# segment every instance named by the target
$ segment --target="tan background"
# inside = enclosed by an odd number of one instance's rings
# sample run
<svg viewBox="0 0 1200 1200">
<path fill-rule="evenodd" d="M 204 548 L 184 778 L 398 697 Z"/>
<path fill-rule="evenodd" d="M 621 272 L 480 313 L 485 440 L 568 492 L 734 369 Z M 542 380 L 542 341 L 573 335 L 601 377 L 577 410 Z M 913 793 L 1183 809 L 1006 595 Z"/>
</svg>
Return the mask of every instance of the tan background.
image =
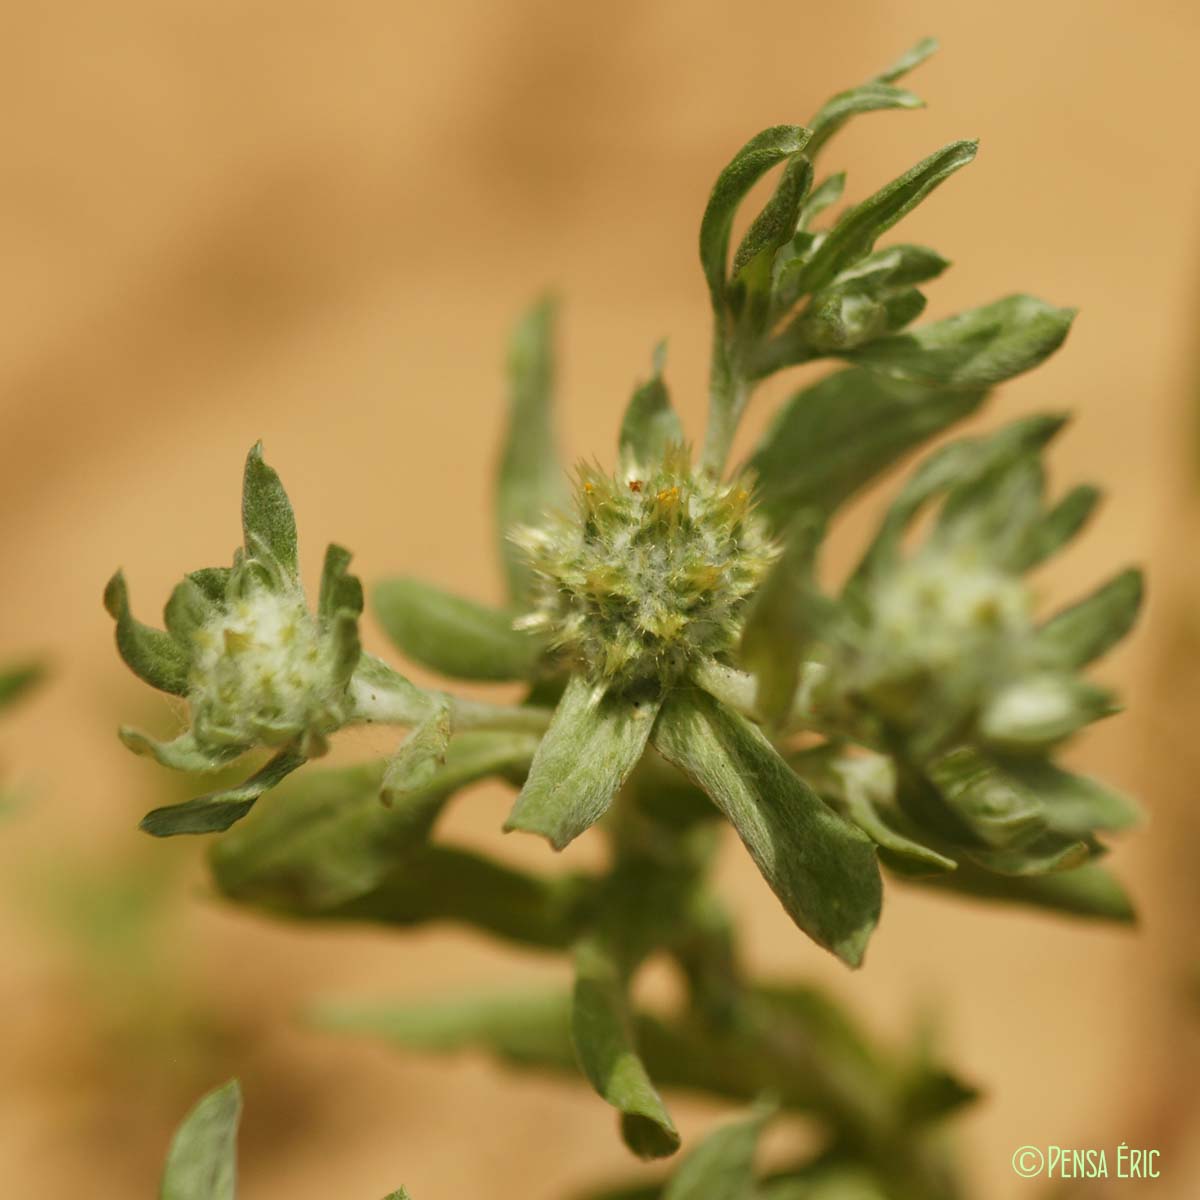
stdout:
<svg viewBox="0 0 1200 1200">
<path fill-rule="evenodd" d="M 871 74 L 923 33 L 938 32 L 945 50 L 913 79 L 930 110 L 862 118 L 832 151 L 857 198 L 952 137 L 981 136 L 981 158 L 906 222 L 906 239 L 930 241 L 958 265 L 932 292 L 932 316 L 1019 289 L 1083 308 L 1065 353 L 1030 379 L 1003 388 L 985 422 L 1041 407 L 1072 407 L 1079 416 L 1053 456 L 1060 483 L 1095 478 L 1111 493 L 1103 518 L 1045 585 L 1063 599 L 1131 558 L 1152 568 L 1151 610 L 1138 638 L 1100 671 L 1126 689 L 1132 711 L 1091 734 L 1075 759 L 1147 798 L 1153 822 L 1112 855 L 1145 913 L 1138 935 L 890 890 L 884 921 L 862 973 L 845 974 L 791 929 L 740 852 L 722 867 L 758 966 L 822 976 L 882 1033 L 902 1033 L 925 1007 L 943 1015 L 948 1052 L 991 1096 L 962 1125 L 965 1161 L 982 1200 L 1037 1191 L 1009 1173 L 1018 1144 L 1161 1146 L 1164 1179 L 1080 1194 L 1185 1198 L 1200 1191 L 1195 1079 L 1196 850 L 1195 528 L 1189 506 L 1200 255 L 1195 75 L 1200 9 L 1182 0 L 975 3 L 609 2 L 290 3 L 42 0 L 1 18 L 0 385 L 3 474 L 0 652 L 45 651 L 55 682 L 0 731 L 3 760 L 29 801 L 2 829 L 0 927 L 7 948 L 0 983 L 0 1174 L 4 1196 L 151 1196 L 167 1132 L 198 1092 L 236 1070 L 248 1089 L 242 1176 L 247 1200 L 369 1199 L 405 1180 L 417 1200 L 488 1196 L 543 1200 L 628 1166 L 606 1112 L 584 1088 L 507 1075 L 477 1060 L 430 1061 L 306 1031 L 295 1014 L 313 994 L 414 996 L 556 975 L 557 969 L 447 929 L 407 937 L 278 928 L 207 901 L 198 844 L 150 845 L 133 824 L 163 793 L 163 774 L 124 752 L 111 733 L 120 718 L 169 729 L 174 718 L 118 665 L 98 596 L 113 566 L 125 565 L 139 612 L 150 616 L 185 569 L 226 560 L 235 541 L 241 455 L 262 435 L 298 509 L 309 578 L 327 539 L 348 543 L 365 578 L 408 569 L 485 600 L 498 594 L 486 500 L 501 415 L 503 335 L 518 310 L 547 283 L 567 297 L 562 428 L 569 452 L 609 454 L 620 406 L 658 336 L 670 335 L 670 379 L 691 435 L 700 436 L 708 317 L 693 242 L 705 191 L 721 162 L 758 127 L 806 118 L 826 95 Z M 454 829 L 492 846 L 506 797 L 486 789 L 458 806 Z M 717 1110 L 680 1102 L 685 1135 L 699 1133 Z M 353 734 L 347 753 L 383 752 L 387 739 Z M 545 863 L 542 848 L 506 840 L 501 852 Z M 760 426 L 779 386 L 751 414 Z"/>
</svg>

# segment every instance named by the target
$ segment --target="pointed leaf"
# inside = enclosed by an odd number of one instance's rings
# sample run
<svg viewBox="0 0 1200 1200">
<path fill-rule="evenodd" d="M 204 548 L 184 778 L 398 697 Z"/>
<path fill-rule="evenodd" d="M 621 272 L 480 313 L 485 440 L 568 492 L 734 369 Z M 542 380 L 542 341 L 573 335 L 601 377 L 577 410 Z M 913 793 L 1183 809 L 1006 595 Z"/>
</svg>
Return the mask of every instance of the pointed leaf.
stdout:
<svg viewBox="0 0 1200 1200">
<path fill-rule="evenodd" d="M 622 422 L 619 439 L 620 470 L 623 477 L 635 476 L 663 460 L 668 446 L 683 443 L 683 430 L 679 419 L 672 406 L 663 376 L 665 343 L 660 343 L 654 352 L 652 377 L 636 389 L 627 408 Z"/>
<path fill-rule="evenodd" d="M 936 390 L 884 377 L 853 367 L 834 374 L 794 394 L 775 417 L 748 464 L 757 478 L 757 495 L 760 505 L 778 529 L 797 509 L 812 507 L 831 512 L 921 442 L 933 437 L 977 409 L 986 394 L 981 390 Z"/>
<path fill-rule="evenodd" d="M 680 1137 L 637 1052 L 624 984 L 615 957 L 599 942 L 593 938 L 578 945 L 575 954 L 576 975 L 572 1012 L 572 1038 L 584 1072 L 599 1095 L 620 1112 L 623 1137 L 632 1152 L 643 1159 L 660 1158 L 674 1153 L 680 1146 Z"/>
<path fill-rule="evenodd" d="M 1039 800 L 997 764 L 971 748 L 963 747 L 943 755 L 928 765 L 927 774 L 953 813 L 979 842 L 988 847 L 1002 849 L 1029 843 L 1046 829 L 1043 807 Z"/>
<path fill-rule="evenodd" d="M 122 572 L 118 570 L 109 581 L 104 594 L 105 609 L 116 622 L 116 642 L 121 657 L 134 673 L 155 688 L 175 695 L 187 695 L 191 655 L 170 634 L 145 625 L 135 619 L 130 611 L 127 586 Z"/>
<path fill-rule="evenodd" d="M 788 766 L 757 728 L 704 693 L 675 693 L 665 702 L 654 732 L 654 747 L 708 794 L 733 824 L 759 868 L 796 924 L 814 939 L 853 966 L 859 965 L 880 911 L 881 889 L 874 848 L 867 836 L 833 812 Z"/>
<path fill-rule="evenodd" d="M 1052 556 L 1082 530 L 1094 512 L 1102 496 L 1100 490 L 1090 485 L 1079 485 L 1068 493 L 1028 531 L 1022 544 L 1012 556 L 1011 565 L 1016 572 L 1030 570 Z"/>
<path fill-rule="evenodd" d="M 799 291 L 815 292 L 829 284 L 838 273 L 849 267 L 871 251 L 877 239 L 926 198 L 935 188 L 952 174 L 972 161 L 978 148 L 975 141 L 960 141 L 950 144 L 924 160 L 866 200 L 844 213 L 800 273 L 798 283 Z"/>
<path fill-rule="evenodd" d="M 996 875 L 965 860 L 954 873 L 912 880 L 923 886 L 931 886 L 983 899 L 1040 907 L 1075 916 L 1133 924 L 1137 916 L 1122 886 L 1103 867 L 1090 863 L 1069 870 L 1025 877 Z"/>
<path fill-rule="evenodd" d="M 1036 367 L 1063 344 L 1075 315 L 1074 310 L 1054 307 L 1030 295 L 1015 295 L 909 331 L 876 340 L 847 353 L 845 357 L 876 370 L 925 384 L 961 387 L 987 387 Z"/>
<path fill-rule="evenodd" d="M 766 313 L 765 294 L 769 291 L 776 252 L 795 235 L 801 206 L 811 186 L 813 173 L 812 165 L 807 157 L 798 155 L 787 160 L 775 192 L 750 226 L 734 255 L 730 273 L 733 284 L 740 290 L 763 294 L 763 302 L 755 313 L 755 321 L 759 324 Z"/>
<path fill-rule="evenodd" d="M 290 747 L 281 751 L 253 776 L 240 785 L 194 798 L 185 802 L 152 810 L 141 821 L 140 828 L 156 838 L 186 834 L 199 834 L 223 831 L 246 815 L 262 795 L 305 762 L 305 758 Z"/>
<path fill-rule="evenodd" d="M 555 451 L 552 408 L 555 370 L 553 344 L 557 305 L 549 298 L 542 299 L 524 315 L 511 336 L 508 355 L 509 408 L 507 430 L 496 483 L 497 535 L 511 605 L 523 606 L 529 591 L 530 573 L 519 550 L 509 540 L 510 531 L 517 525 L 538 525 L 565 496 L 565 484 Z"/>
<path fill-rule="evenodd" d="M 497 681 L 527 679 L 533 674 L 540 652 L 539 643 L 528 634 L 513 629 L 514 612 L 493 609 L 415 579 L 403 577 L 384 581 L 376 586 L 373 598 L 375 612 L 387 635 L 410 659 L 452 678 Z"/>
<path fill-rule="evenodd" d="M 1014 758 L 1003 762 L 1004 771 L 1038 798 L 1044 808 L 1047 822 L 1050 828 L 1060 833 L 1081 837 L 1098 830 L 1120 830 L 1139 824 L 1143 818 L 1140 806 L 1132 799 L 1107 787 L 1094 779 L 1063 770 L 1047 760 Z"/>
<path fill-rule="evenodd" d="M 383 777 L 382 792 L 384 803 L 394 803 L 408 793 L 427 788 L 445 763 L 452 732 L 451 712 L 448 700 L 433 701 L 426 717 L 411 730 L 395 755 L 389 760 Z"/>
<path fill-rule="evenodd" d="M 232 1081 L 203 1097 L 190 1112 L 174 1136 L 168 1154 L 159 1192 L 160 1200 L 235 1200 L 237 1189 L 236 1143 L 241 1109 L 241 1092 L 237 1081 Z"/>
<path fill-rule="evenodd" d="M 893 83 L 916 68 L 938 50 L 939 44 L 936 38 L 926 37 L 919 41 L 875 77 L 876 82 Z"/>
<path fill-rule="evenodd" d="M 739 204 L 758 179 L 773 166 L 803 149 L 810 133 L 800 126 L 782 125 L 766 129 L 746 143 L 719 175 L 702 218 L 699 241 L 701 262 L 716 312 L 723 311 L 729 241 L 734 215 Z"/>
<path fill-rule="evenodd" d="M 351 552 L 332 542 L 327 548 L 323 564 L 318 603 L 318 614 L 323 623 L 328 624 L 334 621 L 339 613 L 348 613 L 355 617 L 362 613 L 364 604 L 362 583 L 356 576 L 349 574 L 348 568 L 352 557 Z"/>
<path fill-rule="evenodd" d="M 722 1126 L 705 1138 L 685 1159 L 663 1193 L 663 1200 L 751 1200 L 754 1192 L 754 1159 L 762 1129 L 773 1113 L 773 1107 L 761 1106 L 748 1118 Z"/>
<path fill-rule="evenodd" d="M 924 102 L 912 93 L 883 82 L 873 81 L 837 94 L 827 101 L 809 123 L 813 133 L 805 153 L 814 160 L 822 147 L 853 116 L 869 112 L 893 109 L 914 109 L 924 107 Z"/>
<path fill-rule="evenodd" d="M 660 702 L 653 698 L 630 698 L 607 693 L 577 675 L 571 676 L 550 727 L 540 745 L 528 777 L 504 829 L 534 832 L 547 838 L 560 851 L 606 812 L 613 798 L 642 755 Z"/>
<path fill-rule="evenodd" d="M 220 747 L 200 746 L 190 729 L 169 742 L 160 742 L 128 727 L 122 727 L 119 731 L 119 736 L 123 744 L 137 754 L 154 758 L 160 764 L 176 770 L 198 773 L 214 772 L 223 768 L 246 751 L 249 746 L 233 745 Z"/>
<path fill-rule="evenodd" d="M 292 507 L 278 475 L 263 459 L 263 445 L 258 441 L 249 453 L 245 465 L 242 504 L 242 522 L 247 553 L 254 554 L 256 542 L 266 547 L 274 560 L 290 578 L 295 579 L 298 573 L 297 531 Z"/>
<path fill-rule="evenodd" d="M 1003 688 L 991 697 L 978 718 L 978 735 L 994 747 L 1014 752 L 1041 750 L 1068 737 L 1085 726 L 1118 711 L 1112 693 L 1071 675 L 1046 672 L 1023 678 Z"/>
<path fill-rule="evenodd" d="M 1134 567 L 1123 571 L 1084 599 L 1062 611 L 1041 627 L 1037 635 L 1038 649 L 1044 660 L 1057 666 L 1079 669 L 1095 661 L 1123 639 L 1133 627 L 1141 607 L 1144 591 L 1143 573 Z"/>
</svg>

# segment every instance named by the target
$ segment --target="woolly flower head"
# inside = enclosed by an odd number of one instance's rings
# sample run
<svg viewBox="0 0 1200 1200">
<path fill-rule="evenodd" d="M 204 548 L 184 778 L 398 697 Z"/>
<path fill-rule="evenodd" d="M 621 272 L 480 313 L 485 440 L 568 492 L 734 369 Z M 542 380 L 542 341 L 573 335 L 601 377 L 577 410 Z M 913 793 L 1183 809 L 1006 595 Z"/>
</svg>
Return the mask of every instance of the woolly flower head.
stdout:
<svg viewBox="0 0 1200 1200">
<path fill-rule="evenodd" d="M 318 620 L 309 612 L 300 589 L 279 591 L 260 586 L 231 603 L 193 633 L 194 648 L 188 694 L 196 738 L 204 743 L 283 744 L 302 734 L 318 738 L 335 730 L 345 718 L 345 687 L 337 669 L 338 648 L 329 638 L 321 636 Z"/>
<path fill-rule="evenodd" d="M 693 472 L 685 447 L 669 446 L 660 462 L 627 478 L 614 478 L 589 465 L 579 468 L 574 513 L 558 514 L 541 527 L 520 527 L 512 537 L 525 553 L 535 575 L 532 613 L 520 621 L 521 627 L 547 634 L 553 646 L 577 663 L 595 680 L 623 686 L 673 682 L 698 660 L 731 651 L 739 636 L 745 602 L 758 586 L 778 553 L 744 486 Z"/>
</svg>

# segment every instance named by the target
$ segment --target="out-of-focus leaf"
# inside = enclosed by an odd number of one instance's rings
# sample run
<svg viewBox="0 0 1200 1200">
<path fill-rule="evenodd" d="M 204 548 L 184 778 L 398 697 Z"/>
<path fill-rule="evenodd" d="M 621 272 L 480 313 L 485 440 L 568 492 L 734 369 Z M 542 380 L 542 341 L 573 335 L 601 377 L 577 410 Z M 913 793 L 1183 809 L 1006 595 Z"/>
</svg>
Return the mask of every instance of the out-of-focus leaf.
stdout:
<svg viewBox="0 0 1200 1200">
<path fill-rule="evenodd" d="M 634 475 L 663 459 L 668 446 L 683 443 L 683 430 L 678 417 L 672 406 L 664 379 L 665 342 L 656 347 L 653 357 L 653 373 L 650 379 L 636 388 L 624 415 L 619 436 L 619 452 L 622 475 Z"/>
<path fill-rule="evenodd" d="M 801 292 L 816 292 L 831 282 L 837 274 L 855 263 L 872 250 L 877 239 L 926 198 L 941 182 L 974 159 L 977 147 L 975 141 L 958 141 L 950 144 L 922 161 L 869 198 L 845 212 L 800 272 L 796 283 Z"/>
<path fill-rule="evenodd" d="M 258 809 L 252 818 L 213 845 L 211 860 L 216 883 L 229 897 L 300 915 L 316 914 L 375 889 L 392 870 L 400 870 L 412 851 L 423 846 L 447 799 L 460 789 L 482 778 L 526 771 L 537 746 L 536 736 L 505 732 L 469 731 L 459 734 L 449 746 L 445 763 L 423 787 L 395 798 L 389 807 L 380 800 L 384 762 L 306 773 Z"/>
<path fill-rule="evenodd" d="M 16 702 L 40 683 L 45 675 L 45 667 L 39 663 L 26 663 L 5 668 L 0 674 L 0 710 Z"/>
<path fill-rule="evenodd" d="M 1001 875 L 1023 877 L 1036 876 L 1067 870 L 1084 865 L 1095 853 L 1094 845 L 1085 840 L 1048 830 L 1033 841 L 1016 846 L 997 849 L 970 849 L 965 855 L 989 871 Z"/>
<path fill-rule="evenodd" d="M 374 590 L 374 609 L 387 635 L 410 659 L 452 678 L 494 681 L 526 679 L 533 673 L 540 647 L 535 639 L 513 628 L 515 612 L 490 608 L 415 579 L 397 578 L 382 581 Z"/>
<path fill-rule="evenodd" d="M 715 310 L 723 311 L 730 232 L 737 207 L 758 179 L 773 166 L 802 150 L 810 132 L 796 125 L 780 125 L 762 131 L 743 146 L 720 174 L 715 184 L 702 219 L 699 238 L 700 258 Z"/>
<path fill-rule="evenodd" d="M 1038 631 L 1037 644 L 1046 660 L 1056 666 L 1076 669 L 1086 666 L 1104 654 L 1126 636 L 1136 621 L 1143 599 L 1144 585 L 1142 572 L 1134 567 L 1123 571 L 1082 600 L 1053 617 Z"/>
<path fill-rule="evenodd" d="M 741 663 L 757 680 L 756 705 L 762 716 L 772 723 L 782 721 L 790 712 L 799 681 L 801 659 L 819 626 L 820 616 L 813 564 L 826 528 L 819 512 L 805 510 L 790 524 L 786 547 L 751 602 L 744 625 L 741 644 Z"/>
<path fill-rule="evenodd" d="M 606 693 L 579 675 L 572 676 L 535 757 L 529 775 L 504 829 L 540 833 L 559 851 L 602 816 L 616 793 L 643 753 L 659 704 L 655 698 L 637 699 Z"/>
<path fill-rule="evenodd" d="M 680 1137 L 638 1053 L 620 966 L 599 939 L 588 938 L 576 946 L 572 1020 L 572 1037 L 582 1068 L 598 1094 L 620 1113 L 622 1135 L 629 1149 L 639 1157 L 649 1159 L 667 1156 L 679 1149 Z"/>
<path fill-rule="evenodd" d="M 1047 560 L 1081 531 L 1093 513 L 1101 498 L 1100 490 L 1090 485 L 1080 485 L 1069 492 L 1027 532 L 1024 541 L 1011 558 L 1010 567 L 1015 571 L 1026 571 Z"/>
<path fill-rule="evenodd" d="M 983 845 L 996 850 L 1028 843 L 1046 828 L 1043 807 L 1036 797 L 993 762 L 969 747 L 962 747 L 941 756 L 927 766 L 927 774 L 952 812 Z"/>
<path fill-rule="evenodd" d="M 530 580 L 529 569 L 517 547 L 508 538 L 515 525 L 540 525 L 547 512 L 563 500 L 567 491 L 555 449 L 553 418 L 555 302 L 544 297 L 526 313 L 513 332 L 508 353 L 509 405 L 508 424 L 497 479 L 496 512 L 500 554 L 508 585 L 509 603 L 520 607 L 526 602 Z"/>
<path fill-rule="evenodd" d="M 1091 862 L 1067 871 L 1023 877 L 997 875 L 964 861 L 956 872 L 912 880 L 917 884 L 955 892 L 978 898 L 1043 908 L 1075 916 L 1130 924 L 1137 918 L 1124 888 L 1102 867 Z"/>
<path fill-rule="evenodd" d="M 118 570 L 109 581 L 104 594 L 105 609 L 116 622 L 116 642 L 121 657 L 136 675 L 157 689 L 181 696 L 187 693 L 191 656 L 179 642 L 169 634 L 136 621 L 130 610 L 127 586 L 122 572 Z"/>
<path fill-rule="evenodd" d="M 313 1021 L 324 1029 L 379 1037 L 406 1048 L 426 1051 L 455 1052 L 469 1049 L 486 1050 L 505 1062 L 517 1065 L 552 1068 L 574 1074 L 578 1068 L 570 1033 L 572 1002 L 568 993 L 558 989 L 517 993 L 493 994 L 476 992 L 465 996 L 439 997 L 430 1001 L 401 1003 L 326 1002 L 313 1009 Z"/>
<path fill-rule="evenodd" d="M 810 936 L 852 966 L 859 965 L 880 911 L 881 889 L 874 848 L 867 836 L 830 810 L 779 756 L 760 730 L 703 693 L 671 695 L 664 705 L 654 732 L 654 747 L 708 794 L 733 824 L 759 868 L 791 917 Z"/>
<path fill-rule="evenodd" d="M 1042 750 L 1066 738 L 1091 723 L 1118 711 L 1112 693 L 1075 676 L 1059 673 L 1046 672 L 1019 679 L 996 692 L 981 712 L 977 726 L 979 736 L 995 748 L 1016 753 Z"/>
<path fill-rule="evenodd" d="M 265 547 L 278 565 L 294 580 L 298 572 L 298 550 L 296 525 L 292 507 L 278 475 L 263 459 L 263 447 L 260 441 L 249 451 L 244 470 L 242 505 L 242 524 L 247 551 L 253 554 L 259 546 Z"/>
<path fill-rule="evenodd" d="M 1030 295 L 1015 295 L 905 332 L 874 340 L 844 355 L 853 361 L 881 372 L 929 385 L 960 387 L 988 387 L 1036 367 L 1063 344 L 1074 317 L 1074 310 L 1054 307 Z"/>
<path fill-rule="evenodd" d="M 723 1126 L 707 1136 L 683 1161 L 663 1192 L 663 1200 L 752 1200 L 754 1189 L 754 1159 L 762 1129 L 774 1112 L 774 1106 L 759 1106 L 749 1117 Z"/>
<path fill-rule="evenodd" d="M 1043 759 L 1035 758 L 1015 758 L 1003 762 L 1004 771 L 1040 800 L 1044 809 L 1048 826 L 1059 833 L 1077 836 L 1085 836 L 1096 830 L 1120 830 L 1138 824 L 1142 818 L 1141 810 L 1134 800 L 1105 786 L 1094 779 L 1066 771 Z"/>
<path fill-rule="evenodd" d="M 245 816 L 264 793 L 274 787 L 305 762 L 304 756 L 290 746 L 281 751 L 253 776 L 242 784 L 194 798 L 186 802 L 154 809 L 142 819 L 139 828 L 157 838 L 185 834 L 200 834 L 223 831 Z"/>
<path fill-rule="evenodd" d="M 237 1081 L 231 1081 L 202 1098 L 191 1111 L 177 1131 L 170 1146 L 159 1191 L 160 1200 L 235 1200 L 237 1189 L 236 1143 L 241 1110 L 241 1092 Z"/>
<path fill-rule="evenodd" d="M 986 394 L 981 389 L 957 390 L 931 389 L 854 368 L 837 372 L 791 396 L 777 415 L 748 463 L 756 477 L 759 504 L 778 529 L 798 510 L 812 507 L 830 513 L 917 445 L 939 433 L 976 410 Z"/>
<path fill-rule="evenodd" d="M 952 488 L 962 486 L 1044 446 L 1064 427 L 1067 417 L 1053 414 L 1042 414 L 1015 421 L 993 433 L 982 437 L 961 438 L 937 449 L 920 463 L 889 508 L 873 540 L 846 585 L 847 593 L 859 590 L 879 571 L 894 564 L 900 552 L 904 533 L 923 508 L 938 495 Z"/>
<path fill-rule="evenodd" d="M 452 921 L 531 949 L 566 950 L 578 935 L 581 898 L 587 887 L 580 877 L 569 875 L 549 879 L 495 862 L 471 851 L 436 844 L 411 851 L 384 873 L 372 888 L 337 905 L 307 913 L 294 906 L 283 911 L 328 920 L 359 921 L 405 928 L 438 921 Z"/>
<path fill-rule="evenodd" d="M 445 762 L 451 739 L 452 726 L 449 702 L 445 697 L 431 702 L 430 709 L 426 716 L 410 730 L 398 750 L 388 761 L 382 784 L 382 797 L 385 804 L 392 804 L 408 793 L 427 788 Z"/>
</svg>

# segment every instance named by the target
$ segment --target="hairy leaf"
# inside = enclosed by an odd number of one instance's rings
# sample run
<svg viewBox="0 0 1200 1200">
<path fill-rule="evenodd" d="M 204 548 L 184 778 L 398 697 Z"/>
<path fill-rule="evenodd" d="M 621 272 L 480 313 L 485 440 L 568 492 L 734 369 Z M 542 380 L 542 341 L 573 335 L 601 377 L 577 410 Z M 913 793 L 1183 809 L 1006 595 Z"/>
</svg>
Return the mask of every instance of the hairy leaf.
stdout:
<svg viewBox="0 0 1200 1200">
<path fill-rule="evenodd" d="M 237 1081 L 232 1081 L 204 1096 L 190 1112 L 174 1136 L 168 1154 L 159 1192 L 160 1200 L 235 1200 L 237 1188 L 236 1144 L 241 1108 L 241 1092 Z"/>
<path fill-rule="evenodd" d="M 278 475 L 263 459 L 263 447 L 260 441 L 250 450 L 245 465 L 242 502 L 242 524 L 247 552 L 254 553 L 257 545 L 265 546 L 278 566 L 294 580 L 298 573 L 298 553 L 296 525 L 292 507 Z"/>
</svg>

